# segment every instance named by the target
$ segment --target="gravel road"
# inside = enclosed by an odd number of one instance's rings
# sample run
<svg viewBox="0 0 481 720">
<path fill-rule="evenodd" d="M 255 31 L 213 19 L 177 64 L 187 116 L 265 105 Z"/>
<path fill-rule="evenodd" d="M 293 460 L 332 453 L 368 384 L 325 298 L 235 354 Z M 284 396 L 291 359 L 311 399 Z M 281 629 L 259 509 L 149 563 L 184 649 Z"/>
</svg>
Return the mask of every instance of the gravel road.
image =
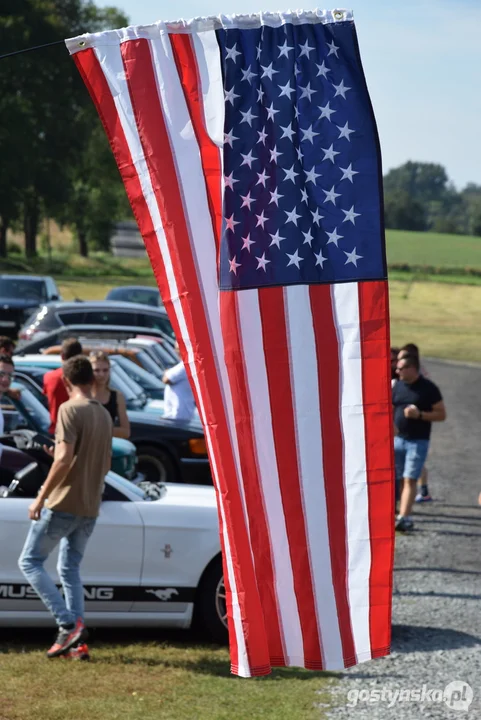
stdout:
<svg viewBox="0 0 481 720">
<path fill-rule="evenodd" d="M 415 506 L 415 530 L 409 535 L 396 534 L 392 654 L 388 657 L 362 664 L 343 673 L 341 681 L 333 687 L 331 709 L 323 708 L 328 719 L 367 718 L 378 720 L 432 718 L 466 718 L 481 719 L 481 510 L 476 503 L 481 487 L 481 367 L 459 365 L 432 360 L 426 363 L 430 378 L 440 386 L 447 407 L 448 421 L 434 427 L 428 464 L 430 475 L 429 487 L 435 502 Z M 451 694 L 451 707 L 438 697 L 450 682 L 458 681 Z M 412 692 L 424 693 L 424 700 L 412 700 Z M 376 690 L 380 700 L 368 701 L 372 690 Z M 388 695 L 401 688 L 405 690 L 404 696 Z M 470 692 L 465 683 L 471 686 L 473 698 L 467 710 Z"/>
</svg>

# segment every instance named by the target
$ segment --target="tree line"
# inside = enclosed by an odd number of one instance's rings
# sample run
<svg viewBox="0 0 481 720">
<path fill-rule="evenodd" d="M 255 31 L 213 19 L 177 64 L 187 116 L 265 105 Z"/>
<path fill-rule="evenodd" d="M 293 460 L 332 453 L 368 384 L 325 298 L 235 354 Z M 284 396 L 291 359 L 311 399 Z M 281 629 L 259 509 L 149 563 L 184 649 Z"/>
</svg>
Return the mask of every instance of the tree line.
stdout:
<svg viewBox="0 0 481 720">
<path fill-rule="evenodd" d="M 40 224 L 46 217 L 73 230 L 81 256 L 87 256 L 89 249 L 108 249 L 113 222 L 131 217 L 130 208 L 106 136 L 80 76 L 64 45 L 60 44 L 0 60 L 0 257 L 7 257 L 7 230 L 23 231 L 25 256 L 36 256 Z M 481 186 L 470 183 L 459 193 L 449 179 L 443 166 L 430 163 L 409 162 L 391 171 L 384 177 L 385 223 L 387 228 L 481 235 Z M 128 25 L 128 18 L 114 7 L 100 9 L 90 0 L 3 0 L 0 16 L 0 54 L 6 54 L 21 49 L 53 42 L 84 33 Z"/>
<path fill-rule="evenodd" d="M 427 231 L 481 236 L 481 186 L 470 182 L 459 192 L 450 180 L 444 167 L 439 164 L 415 162 L 410 161 L 397 168 L 390 170 L 384 178 L 384 191 L 385 223 L 387 228 L 407 230 Z"/>
</svg>

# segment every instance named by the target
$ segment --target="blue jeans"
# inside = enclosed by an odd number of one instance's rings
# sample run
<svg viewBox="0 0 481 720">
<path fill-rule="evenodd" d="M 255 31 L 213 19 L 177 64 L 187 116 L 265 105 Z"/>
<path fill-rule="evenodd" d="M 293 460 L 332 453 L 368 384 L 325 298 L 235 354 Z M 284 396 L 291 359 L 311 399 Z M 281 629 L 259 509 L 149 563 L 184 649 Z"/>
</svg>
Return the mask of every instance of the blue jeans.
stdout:
<svg viewBox="0 0 481 720">
<path fill-rule="evenodd" d="M 409 478 L 417 481 L 420 476 L 428 454 L 429 446 L 429 440 L 408 440 L 396 435 L 394 438 L 396 481 L 400 482 L 402 478 Z"/>
<path fill-rule="evenodd" d="M 21 571 L 55 619 L 58 625 L 70 625 L 76 622 L 78 618 L 84 619 L 84 594 L 79 569 L 88 540 L 95 527 L 96 518 L 82 517 L 67 513 L 54 511 L 43 508 L 40 519 L 32 522 L 25 544 L 18 562 Z M 44 567 L 44 563 L 50 554 L 58 544 L 60 544 L 57 568 L 64 592 L 64 598 Z"/>
</svg>

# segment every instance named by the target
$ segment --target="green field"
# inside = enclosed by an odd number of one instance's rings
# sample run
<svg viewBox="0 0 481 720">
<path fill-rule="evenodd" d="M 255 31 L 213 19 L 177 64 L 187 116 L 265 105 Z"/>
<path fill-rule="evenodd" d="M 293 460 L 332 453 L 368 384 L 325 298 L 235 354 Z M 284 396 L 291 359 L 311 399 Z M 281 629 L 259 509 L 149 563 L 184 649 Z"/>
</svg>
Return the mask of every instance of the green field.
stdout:
<svg viewBox="0 0 481 720">
<path fill-rule="evenodd" d="M 388 230 L 386 232 L 388 265 L 393 266 L 406 265 L 419 267 L 426 266 L 441 268 L 473 268 L 481 271 L 481 237 Z"/>
</svg>

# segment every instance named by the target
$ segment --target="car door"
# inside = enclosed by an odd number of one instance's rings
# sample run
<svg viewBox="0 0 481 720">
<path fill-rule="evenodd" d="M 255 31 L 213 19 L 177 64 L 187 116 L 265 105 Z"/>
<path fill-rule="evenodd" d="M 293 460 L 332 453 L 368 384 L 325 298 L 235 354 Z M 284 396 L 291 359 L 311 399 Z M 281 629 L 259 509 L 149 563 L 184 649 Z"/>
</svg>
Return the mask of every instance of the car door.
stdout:
<svg viewBox="0 0 481 720">
<path fill-rule="evenodd" d="M 135 503 L 116 493 L 115 499 L 103 501 L 94 532 L 89 541 L 81 567 L 81 575 L 84 587 L 86 613 L 122 613 L 130 611 L 140 584 L 143 553 L 143 523 Z M 18 562 L 30 525 L 28 518 L 28 507 L 32 500 L 20 498 L 0 498 L 0 624 L 3 612 L 14 612 L 21 623 L 21 612 L 44 612 L 44 607 L 18 568 Z M 58 550 L 56 549 L 47 560 L 45 567 L 56 583 L 60 584 L 56 569 Z"/>
</svg>

